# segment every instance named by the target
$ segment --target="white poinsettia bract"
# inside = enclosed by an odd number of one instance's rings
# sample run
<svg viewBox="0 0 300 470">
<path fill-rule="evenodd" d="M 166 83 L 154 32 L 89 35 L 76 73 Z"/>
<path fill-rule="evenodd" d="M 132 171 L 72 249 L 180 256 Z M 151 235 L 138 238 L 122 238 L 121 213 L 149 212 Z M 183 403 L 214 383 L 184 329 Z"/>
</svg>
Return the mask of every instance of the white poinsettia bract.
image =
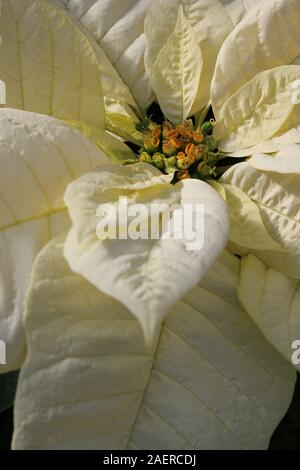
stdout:
<svg viewBox="0 0 300 470">
<path fill-rule="evenodd" d="M 175 0 L 0 0 L 0 79 L 6 87 L 5 105 L 0 110 L 0 336 L 7 344 L 7 365 L 0 365 L 0 373 L 21 369 L 15 401 L 14 449 L 266 449 L 273 432 L 291 403 L 298 364 L 292 364 L 293 345 L 300 337 L 300 202 L 300 115 L 295 86 L 300 80 L 300 5 L 298 0 L 257 1 Z M 125 197 L 130 211 L 142 206 L 145 214 L 135 226 L 137 232 L 149 222 L 149 209 L 160 206 L 156 213 L 159 228 L 166 213 L 175 224 L 178 209 L 202 207 L 204 239 L 200 249 L 187 249 L 188 238 L 98 236 L 99 207 L 109 207 L 113 215 Z M 116 234 L 132 227 L 132 219 L 115 222 Z"/>
</svg>

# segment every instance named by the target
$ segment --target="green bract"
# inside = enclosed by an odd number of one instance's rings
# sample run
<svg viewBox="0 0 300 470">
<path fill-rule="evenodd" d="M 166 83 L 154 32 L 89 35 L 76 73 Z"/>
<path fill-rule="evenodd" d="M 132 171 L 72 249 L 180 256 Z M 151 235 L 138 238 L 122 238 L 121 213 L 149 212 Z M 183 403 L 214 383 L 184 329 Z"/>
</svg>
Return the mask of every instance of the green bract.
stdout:
<svg viewBox="0 0 300 470">
<path fill-rule="evenodd" d="M 300 77 L 299 0 L 264 1 L 251 8 L 236 0 L 226 9 L 219 0 L 52 0 L 1 0 L 0 78 L 7 86 L 7 109 L 0 109 L 0 338 L 7 342 L 7 366 L 0 366 L 0 373 L 22 367 L 16 396 L 14 449 L 264 449 L 292 399 L 296 371 L 291 361 L 293 340 L 300 338 L 299 310 L 300 306 L 299 195 L 300 120 L 299 107 L 291 96 Z M 176 205 L 202 204 L 205 235 L 202 250 L 186 250 L 186 239 L 106 239 L 96 236 L 97 208 L 105 203 L 115 207 L 122 196 L 126 196 L 131 207 L 165 203 L 159 215 Z M 127 229 L 127 221 L 117 228 Z"/>
</svg>

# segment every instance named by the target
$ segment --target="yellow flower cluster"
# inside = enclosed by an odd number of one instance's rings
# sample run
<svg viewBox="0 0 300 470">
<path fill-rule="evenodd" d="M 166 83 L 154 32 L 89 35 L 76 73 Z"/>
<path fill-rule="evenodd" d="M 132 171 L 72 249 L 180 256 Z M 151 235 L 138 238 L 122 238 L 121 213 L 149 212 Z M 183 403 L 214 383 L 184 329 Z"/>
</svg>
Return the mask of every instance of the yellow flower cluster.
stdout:
<svg viewBox="0 0 300 470">
<path fill-rule="evenodd" d="M 195 129 L 192 120 L 187 120 L 183 124 L 174 126 L 168 121 L 158 124 L 150 120 L 145 123 L 139 123 L 137 127 L 139 131 L 143 132 L 143 146 L 139 152 L 139 161 L 145 162 L 153 165 L 166 174 L 174 173 L 175 181 L 190 178 L 204 179 L 214 176 L 216 163 L 220 156 L 215 139 L 212 137 L 213 123 L 212 121 L 205 122 L 201 127 Z"/>
</svg>

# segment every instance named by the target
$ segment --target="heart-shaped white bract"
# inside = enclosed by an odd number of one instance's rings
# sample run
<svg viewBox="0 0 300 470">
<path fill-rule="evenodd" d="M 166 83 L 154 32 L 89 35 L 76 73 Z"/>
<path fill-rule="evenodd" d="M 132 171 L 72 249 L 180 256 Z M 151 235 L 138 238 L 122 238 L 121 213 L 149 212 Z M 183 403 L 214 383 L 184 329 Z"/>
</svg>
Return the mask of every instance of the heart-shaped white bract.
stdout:
<svg viewBox="0 0 300 470">
<path fill-rule="evenodd" d="M 225 246 L 228 232 L 228 215 L 226 205 L 220 196 L 206 183 L 196 180 L 187 180 L 174 186 L 170 184 L 172 177 L 163 175 L 155 168 L 143 163 L 120 168 L 116 166 L 104 167 L 80 178 L 68 187 L 65 198 L 73 224 L 65 245 L 65 255 L 73 271 L 82 275 L 98 288 L 126 305 L 139 320 L 148 341 L 153 340 L 162 320 L 173 304 L 200 280 Z M 200 237 L 205 236 L 202 246 L 188 246 L 188 239 L 185 231 L 181 236 L 168 239 L 161 237 L 154 239 L 149 235 L 144 239 L 129 238 L 125 239 L 99 239 L 96 232 L 97 222 L 97 210 L 100 205 L 112 203 L 114 208 L 120 197 L 126 197 L 129 207 L 139 204 L 148 210 L 143 218 L 148 220 L 149 209 L 161 203 L 167 206 L 159 212 L 167 211 L 176 202 L 181 210 L 191 206 L 193 212 L 198 204 L 203 210 L 203 214 Z M 187 221 L 188 229 L 193 229 L 198 237 L 198 221 L 193 217 Z M 175 220 L 176 212 L 172 209 L 170 217 L 171 223 Z M 130 226 L 130 219 L 123 224 Z M 122 225 L 118 220 L 117 224 Z"/>
</svg>

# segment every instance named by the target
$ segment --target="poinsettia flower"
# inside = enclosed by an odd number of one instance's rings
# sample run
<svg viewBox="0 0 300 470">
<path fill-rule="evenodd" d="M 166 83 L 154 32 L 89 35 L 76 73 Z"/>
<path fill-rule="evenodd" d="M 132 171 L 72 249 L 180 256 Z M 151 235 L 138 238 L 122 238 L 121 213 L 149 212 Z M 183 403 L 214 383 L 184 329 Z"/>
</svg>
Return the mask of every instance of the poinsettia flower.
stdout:
<svg viewBox="0 0 300 470">
<path fill-rule="evenodd" d="M 81 132 L 104 150 L 107 155 L 119 158 L 134 158 L 133 154 L 128 147 L 105 131 L 105 124 L 110 114 L 117 115 L 123 124 L 124 113 L 128 111 L 129 115 L 124 115 L 128 122 L 130 118 L 129 106 L 137 109 L 132 95 L 103 51 L 93 39 L 85 33 L 79 23 L 55 2 L 48 2 L 44 0 L 26 0 L 22 3 L 16 0 L 11 2 L 4 1 L 1 15 L 2 47 L 0 48 L 1 78 L 6 84 L 7 92 L 7 107 L 21 109 L 42 114 L 47 114 L 64 121 Z M 13 293 L 5 297 L 1 310 L 5 318 L 5 336 L 10 339 L 8 351 L 9 363 L 15 367 L 23 360 L 24 346 L 24 338 L 22 334 L 22 323 L 6 321 L 7 312 L 11 312 L 11 295 L 18 299 L 14 306 L 15 318 L 21 318 L 29 271 L 34 257 L 42 246 L 27 239 L 22 230 L 20 236 L 24 245 L 28 243 L 35 249 L 26 269 L 21 269 L 22 281 L 14 281 L 11 287 Z M 223 6 L 216 1 L 211 4 L 204 2 L 200 11 L 199 22 L 204 22 L 203 40 L 214 41 L 211 29 L 221 18 L 224 29 L 227 33 L 233 25 Z M 215 251 L 208 251 L 207 258 L 211 262 L 203 264 L 208 268 L 225 244 L 227 232 L 226 209 L 224 204 L 223 231 L 218 231 L 219 240 L 215 247 Z M 5 138 L 13 140 L 14 128 L 27 119 L 27 115 L 21 114 L 14 118 L 8 114 L 3 114 L 4 123 L 13 123 L 11 137 L 5 133 Z M 59 206 L 63 208 L 62 195 L 71 179 L 62 183 L 59 178 L 56 184 L 61 184 L 59 194 L 60 199 Z M 124 136 L 124 132 L 136 142 L 140 135 L 135 131 L 122 128 L 120 131 Z M 62 147 L 62 158 L 73 149 L 67 140 Z M 34 155 L 28 155 L 24 148 L 21 153 L 22 160 L 34 159 Z M 14 271 L 15 261 L 13 253 L 9 258 L 12 273 Z M 109 102 L 109 110 L 117 108 L 118 113 L 104 112 Z M 39 216 L 32 214 L 24 218 L 25 222 Z M 165 292 L 165 313 L 170 302 Z M 23 218 L 15 217 L 15 222 L 22 226 Z M 196 283 L 200 275 L 191 277 L 190 283 Z M 47 134 L 51 142 L 56 139 L 49 130 Z M 3 225 L 3 229 L 10 230 L 13 223 Z M 29 124 L 28 133 L 30 137 L 35 133 Z M 116 118 L 111 120 L 115 129 L 119 122 Z M 51 213 L 51 209 L 47 208 L 41 215 Z M 213 12 L 219 12 L 220 18 L 214 18 Z M 103 153 L 99 152 L 99 162 L 103 161 Z M 10 283 L 6 279 L 8 273 L 4 273 L 5 285 Z M 199 192 L 204 186 L 198 181 Z M 182 283 L 187 291 L 190 284 Z M 216 60 L 217 49 L 215 45 L 214 60 Z M 35 117 L 28 115 L 28 123 Z M 9 165 L 13 168 L 15 163 L 10 160 Z M 75 179 L 81 174 L 73 172 Z M 207 26 L 205 19 L 206 11 L 208 19 Z M 199 6 L 201 2 L 196 2 L 194 6 Z M 41 126 L 45 125 L 41 116 Z M 21 243 L 19 237 L 15 243 Z M 218 42 L 220 47 L 221 33 Z M 33 168 L 33 174 L 38 172 Z M 173 303 L 177 300 L 174 296 Z M 20 341 L 15 341 L 16 336 Z"/>
<path fill-rule="evenodd" d="M 121 301 L 140 320 L 146 340 L 151 343 L 160 327 L 162 320 L 175 302 L 200 280 L 224 248 L 228 231 L 228 219 L 226 205 L 216 192 L 204 182 L 185 180 L 174 185 L 170 184 L 172 177 L 162 175 L 159 170 L 145 163 L 140 163 L 131 166 L 117 167 L 102 167 L 80 178 L 68 187 L 65 198 L 73 224 L 65 245 L 65 256 L 72 270 L 82 275 L 102 291 Z M 204 208 L 204 230 L 212 235 L 206 237 L 200 249 L 186 250 L 187 240 L 184 235 L 179 239 L 165 239 L 161 237 L 157 239 L 99 239 L 95 230 L 95 219 L 98 207 L 108 202 L 118 201 L 122 195 L 126 195 L 129 206 L 143 204 L 144 208 L 164 203 L 170 206 L 176 203 L 182 207 L 186 204 L 202 204 Z M 175 217 L 175 212 L 170 216 Z"/>
<path fill-rule="evenodd" d="M 130 29 L 132 18 L 143 18 L 146 2 L 138 2 L 141 10 L 126 2 L 121 20 L 110 2 L 64 2 L 98 42 L 72 16 L 54 2 L 44 0 L 2 1 L 2 42 L 0 50 L 1 76 L 7 86 L 7 106 L 26 111 L 2 110 L 0 128 L 2 145 L 0 160 L 3 193 L 1 207 L 2 279 L 1 332 L 8 341 L 8 368 L 20 367 L 26 353 L 21 321 L 25 324 L 27 350 L 20 377 L 16 401 L 14 448 L 254 448 L 265 448 L 274 429 L 290 403 L 296 373 L 282 355 L 287 357 L 288 341 L 278 347 L 276 331 L 267 333 L 268 324 L 254 317 L 255 305 L 249 304 L 248 281 L 251 292 L 259 288 L 253 281 L 253 269 L 263 273 L 265 265 L 250 254 L 241 264 L 238 258 L 227 252 L 216 262 L 227 241 L 229 196 L 225 174 L 220 182 L 209 181 L 217 175 L 217 167 L 231 141 L 246 149 L 249 127 L 256 144 L 273 137 L 294 111 L 283 87 L 298 78 L 298 66 L 283 67 L 278 71 L 267 71 L 245 84 L 253 91 L 257 85 L 267 105 L 270 92 L 280 91 L 278 101 L 271 102 L 272 130 L 258 120 L 260 103 L 255 92 L 248 125 L 243 107 L 235 120 L 230 108 L 236 104 L 234 93 L 221 104 L 217 85 L 210 87 L 220 46 L 233 27 L 231 16 L 219 1 L 154 0 L 148 12 L 144 27 L 140 21 L 140 32 L 146 45 L 145 66 L 148 83 L 143 106 L 139 86 L 143 86 L 144 66 L 137 87 L 133 86 L 135 77 L 130 68 L 124 84 L 126 66 L 135 55 L 135 46 L 126 60 L 128 44 L 117 39 Z M 184 240 L 100 240 L 95 229 L 98 205 L 116 202 L 124 193 L 133 205 L 141 202 L 146 206 L 156 202 L 203 203 L 206 234 L 203 250 L 187 252 Z M 268 232 L 249 196 L 253 222 L 260 232 L 260 244 L 282 252 L 282 246 Z M 166 120 L 163 124 L 144 119 L 153 90 Z M 295 303 L 283 302 L 277 316 L 284 328 L 289 317 L 294 321 L 298 295 Z M 280 295 L 294 292 L 287 276 L 271 271 L 270 286 L 275 278 L 280 286 Z M 213 103 L 217 122 L 205 120 L 210 99 Z M 269 344 L 246 314 L 242 303 L 269 341 L 275 344 L 281 355 Z M 107 128 L 135 145 L 130 147 L 107 132 Z M 233 198 L 245 192 L 234 184 Z M 134 30 L 128 40 L 139 41 Z M 110 156 L 120 165 L 108 165 Z M 97 15 L 106 19 L 98 27 Z M 273 87 L 263 88 L 270 78 Z M 243 219 L 239 214 L 236 231 Z M 227 205 L 217 191 L 227 198 Z"/>
</svg>

